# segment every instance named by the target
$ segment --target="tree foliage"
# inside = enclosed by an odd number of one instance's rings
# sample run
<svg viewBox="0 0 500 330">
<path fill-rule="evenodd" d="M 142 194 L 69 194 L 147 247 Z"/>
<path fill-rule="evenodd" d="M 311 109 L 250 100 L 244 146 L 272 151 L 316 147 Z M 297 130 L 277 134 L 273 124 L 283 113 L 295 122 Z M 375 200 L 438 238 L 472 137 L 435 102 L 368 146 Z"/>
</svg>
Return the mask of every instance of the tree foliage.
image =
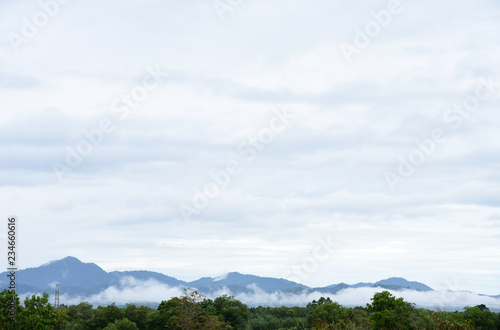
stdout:
<svg viewBox="0 0 500 330">
<path fill-rule="evenodd" d="M 244 329 L 247 327 L 250 315 L 247 306 L 242 303 L 234 298 L 233 296 L 224 295 L 215 299 L 213 305 L 217 314 L 221 321 L 222 321 L 236 329 Z"/>
<path fill-rule="evenodd" d="M 63 306 L 56 310 L 48 301 L 48 295 L 26 297 L 22 306 L 17 295 L 6 290 L 0 292 L 0 329 L 34 329 L 81 330 L 92 329 L 123 330 L 190 329 L 254 329 L 258 330 L 285 329 L 293 330 L 304 329 L 355 329 L 359 330 L 378 329 L 415 329 L 492 330 L 500 329 L 500 314 L 491 312 L 485 304 L 466 308 L 461 312 L 431 311 L 424 309 L 418 309 L 412 304 L 394 296 L 387 291 L 376 293 L 366 307 L 345 307 L 327 297 L 314 300 L 305 307 L 248 307 L 232 296 L 224 295 L 212 300 L 193 290 L 187 289 L 184 295 L 160 302 L 156 310 L 150 307 L 131 304 L 122 307 L 112 304 L 95 308 L 89 303 L 83 302 L 77 305 Z M 13 302 L 16 309 L 15 319 L 11 319 L 10 313 Z"/>
<path fill-rule="evenodd" d="M 382 291 L 384 292 L 375 293 L 371 304 L 367 304 L 367 310 L 369 313 L 373 328 L 374 329 L 415 329 L 416 325 L 417 313 L 413 304 L 405 302 L 403 298 L 395 298 L 392 294 L 387 291 Z"/>
</svg>

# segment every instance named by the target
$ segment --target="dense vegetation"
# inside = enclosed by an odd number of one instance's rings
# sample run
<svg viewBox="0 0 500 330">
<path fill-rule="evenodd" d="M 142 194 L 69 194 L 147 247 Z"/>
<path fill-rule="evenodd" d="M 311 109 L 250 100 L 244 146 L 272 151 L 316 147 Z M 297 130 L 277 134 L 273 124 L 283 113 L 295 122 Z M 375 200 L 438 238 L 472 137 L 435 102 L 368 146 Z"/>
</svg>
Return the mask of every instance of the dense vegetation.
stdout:
<svg viewBox="0 0 500 330">
<path fill-rule="evenodd" d="M 123 309 L 113 304 L 94 308 L 91 304 L 84 302 L 77 305 L 65 306 L 55 309 L 48 301 L 48 295 L 27 297 L 22 306 L 17 295 L 4 290 L 0 294 L 0 329 L 104 329 L 108 330 L 161 329 L 291 329 L 482 329 L 489 330 L 500 329 L 500 313 L 493 313 L 485 306 L 466 307 L 462 312 L 436 312 L 416 308 L 414 304 L 395 297 L 386 291 L 376 293 L 367 306 L 352 308 L 343 307 L 329 298 L 321 298 L 310 303 L 305 307 L 263 307 L 249 308 L 244 304 L 230 296 L 224 295 L 213 300 L 209 299 L 195 291 L 187 290 L 183 296 L 161 302 L 156 310 L 146 306 L 137 306 L 129 303 Z M 14 322 L 9 318 L 13 301 L 16 307 L 16 316 Z"/>
</svg>

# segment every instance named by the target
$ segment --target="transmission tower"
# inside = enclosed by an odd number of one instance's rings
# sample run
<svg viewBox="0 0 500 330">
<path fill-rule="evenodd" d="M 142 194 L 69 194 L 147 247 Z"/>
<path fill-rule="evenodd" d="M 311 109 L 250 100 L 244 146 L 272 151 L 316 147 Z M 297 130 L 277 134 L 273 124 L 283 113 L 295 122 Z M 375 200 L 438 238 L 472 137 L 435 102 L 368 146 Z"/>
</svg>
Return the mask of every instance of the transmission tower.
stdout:
<svg viewBox="0 0 500 330">
<path fill-rule="evenodd" d="M 59 284 L 56 284 L 55 291 L 55 301 L 54 305 L 57 310 L 59 307 Z"/>
</svg>

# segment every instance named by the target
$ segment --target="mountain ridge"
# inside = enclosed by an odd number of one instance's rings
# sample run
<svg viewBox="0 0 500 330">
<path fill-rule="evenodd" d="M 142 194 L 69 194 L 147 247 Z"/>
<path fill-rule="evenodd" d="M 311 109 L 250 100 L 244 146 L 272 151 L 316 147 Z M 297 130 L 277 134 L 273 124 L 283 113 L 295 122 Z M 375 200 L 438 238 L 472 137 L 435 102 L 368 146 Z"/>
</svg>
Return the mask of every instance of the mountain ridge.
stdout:
<svg viewBox="0 0 500 330">
<path fill-rule="evenodd" d="M 57 282 L 64 293 L 87 296 L 101 292 L 107 288 L 118 285 L 127 278 L 132 278 L 138 281 L 153 280 L 170 287 L 186 287 L 196 288 L 200 293 L 209 294 L 229 289 L 232 294 L 252 292 L 256 287 L 267 293 L 281 292 L 286 293 L 306 293 L 317 292 L 334 294 L 344 289 L 364 287 L 379 287 L 396 290 L 434 291 L 430 287 L 420 282 L 410 281 L 400 277 L 393 277 L 373 283 L 369 282 L 362 282 L 350 285 L 345 283 L 334 284 L 323 287 L 311 287 L 282 278 L 263 277 L 255 275 L 232 272 L 216 277 L 202 277 L 191 282 L 183 281 L 161 273 L 144 270 L 126 271 L 115 271 L 107 272 L 94 263 L 84 263 L 75 257 L 69 256 L 62 259 L 49 262 L 37 267 L 23 269 L 16 272 L 17 286 L 16 293 L 31 293 L 35 290 L 42 292 L 52 292 Z M 0 287 L 4 288 L 8 285 L 6 276 L 8 272 L 0 273 Z"/>
</svg>

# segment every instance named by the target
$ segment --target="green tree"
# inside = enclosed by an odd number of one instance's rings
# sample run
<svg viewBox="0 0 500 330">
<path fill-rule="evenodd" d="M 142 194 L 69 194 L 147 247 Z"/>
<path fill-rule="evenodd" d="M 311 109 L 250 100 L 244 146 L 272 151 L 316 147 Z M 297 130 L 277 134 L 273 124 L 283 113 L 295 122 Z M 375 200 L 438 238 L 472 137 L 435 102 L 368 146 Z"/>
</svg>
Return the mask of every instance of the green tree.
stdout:
<svg viewBox="0 0 500 330">
<path fill-rule="evenodd" d="M 203 329 L 207 327 L 213 328 L 221 325 L 216 318 L 210 317 L 201 306 L 206 297 L 198 292 L 188 288 L 184 290 L 185 294 L 181 297 L 178 310 L 179 312 L 176 324 L 180 329 Z"/>
<path fill-rule="evenodd" d="M 157 312 L 152 314 L 148 315 L 148 324 L 149 328 L 159 329 L 161 328 L 178 329 L 175 325 L 180 312 L 181 298 L 175 297 L 167 301 L 162 301 L 157 308 Z"/>
<path fill-rule="evenodd" d="M 95 314 L 95 310 L 93 310 L 93 305 L 86 302 L 82 302 L 77 305 L 72 305 L 67 308 L 66 313 L 68 315 L 68 319 L 65 323 L 65 329 L 72 329 L 77 330 L 84 329 L 88 329 L 92 327 L 94 323 Z"/>
<path fill-rule="evenodd" d="M 483 330 L 490 329 L 496 329 L 496 319 L 495 314 L 491 312 L 486 307 L 482 309 L 480 304 L 479 306 L 471 307 L 467 308 L 464 313 L 464 319 L 469 320 L 473 326 L 477 329 Z"/>
<path fill-rule="evenodd" d="M 433 322 L 435 323 L 435 327 L 430 329 L 443 329 L 464 330 L 470 330 L 474 329 L 472 325 L 470 320 L 465 320 L 463 313 L 455 312 L 439 311 L 437 312 L 431 312 Z"/>
<path fill-rule="evenodd" d="M 413 304 L 405 302 L 403 298 L 396 298 L 387 291 L 382 291 L 384 292 L 375 293 L 371 304 L 367 304 L 367 309 L 369 313 L 369 317 L 373 325 L 372 326 L 373 329 L 414 329 L 416 326 L 416 319 L 417 317 L 415 308 Z"/>
<path fill-rule="evenodd" d="M 210 300 L 208 300 L 201 294 L 190 289 L 185 289 L 185 294 L 179 298 L 175 297 L 167 301 L 162 301 L 158 307 L 158 311 L 150 315 L 148 319 L 148 329 L 155 329 L 159 327 L 171 329 L 221 329 L 223 325 L 215 315 L 211 315 L 207 312 L 212 308 Z"/>
<path fill-rule="evenodd" d="M 331 303 L 333 302 L 329 297 L 325 298 L 324 297 L 320 297 L 320 298 L 318 301 L 314 300 L 310 303 L 309 302 L 306 308 L 311 309 L 315 308 L 319 305 L 321 305 L 327 303 Z"/>
<path fill-rule="evenodd" d="M 223 295 L 214 299 L 214 307 L 218 316 L 222 321 L 227 323 L 236 329 L 245 329 L 249 324 L 249 320 L 250 314 L 246 305 L 241 302 L 237 300 L 232 296 Z"/>
<path fill-rule="evenodd" d="M 217 314 L 217 312 L 214 306 L 214 301 L 208 298 L 205 298 L 204 300 L 199 303 L 200 307 L 204 310 L 206 314 L 212 316 L 216 316 Z"/>
<path fill-rule="evenodd" d="M 436 321 L 433 317 L 433 316 L 432 312 L 426 309 L 417 309 L 417 328 L 420 329 L 435 329 L 436 327 Z"/>
<path fill-rule="evenodd" d="M 347 309 L 342 306 L 336 302 L 330 302 L 330 301 L 315 305 L 317 306 L 307 314 L 307 322 L 315 328 L 318 329 L 344 329 L 349 324 L 352 319 L 353 314 Z"/>
<path fill-rule="evenodd" d="M 115 303 L 110 304 L 105 307 L 99 305 L 95 311 L 95 316 L 92 323 L 93 327 L 99 328 L 103 328 L 109 324 L 121 319 L 125 318 L 124 311 L 115 305 Z"/>
<path fill-rule="evenodd" d="M 18 295 L 15 293 L 13 293 L 6 289 L 4 289 L 0 294 L 0 324 L 2 328 L 7 330 L 14 329 L 19 329 L 20 326 L 18 313 L 21 311 L 20 301 Z M 14 308 L 14 310 L 11 309 Z"/>
<path fill-rule="evenodd" d="M 148 314 L 152 313 L 153 311 L 154 310 L 147 306 L 140 306 L 138 307 L 134 304 L 127 304 L 124 310 L 124 316 L 129 320 L 135 323 L 140 330 L 144 330 L 147 329 L 147 320 Z"/>
<path fill-rule="evenodd" d="M 118 319 L 113 322 L 115 323 L 111 323 L 106 326 L 103 330 L 139 330 L 139 329 L 135 323 L 131 321 L 126 318 L 122 319 Z"/>
<path fill-rule="evenodd" d="M 43 293 L 43 296 L 37 296 L 33 295 L 31 298 L 27 297 L 24 302 L 24 308 L 21 309 L 19 314 L 20 318 L 21 328 L 24 329 L 54 329 L 57 325 L 57 315 L 54 308 L 48 301 L 49 296 L 48 293 Z"/>
<path fill-rule="evenodd" d="M 54 311 L 56 315 L 56 323 L 55 330 L 60 330 L 65 328 L 65 326 L 70 319 L 69 315 L 67 313 L 67 307 L 61 307 L 61 305 L 59 309 L 54 309 Z"/>
</svg>

